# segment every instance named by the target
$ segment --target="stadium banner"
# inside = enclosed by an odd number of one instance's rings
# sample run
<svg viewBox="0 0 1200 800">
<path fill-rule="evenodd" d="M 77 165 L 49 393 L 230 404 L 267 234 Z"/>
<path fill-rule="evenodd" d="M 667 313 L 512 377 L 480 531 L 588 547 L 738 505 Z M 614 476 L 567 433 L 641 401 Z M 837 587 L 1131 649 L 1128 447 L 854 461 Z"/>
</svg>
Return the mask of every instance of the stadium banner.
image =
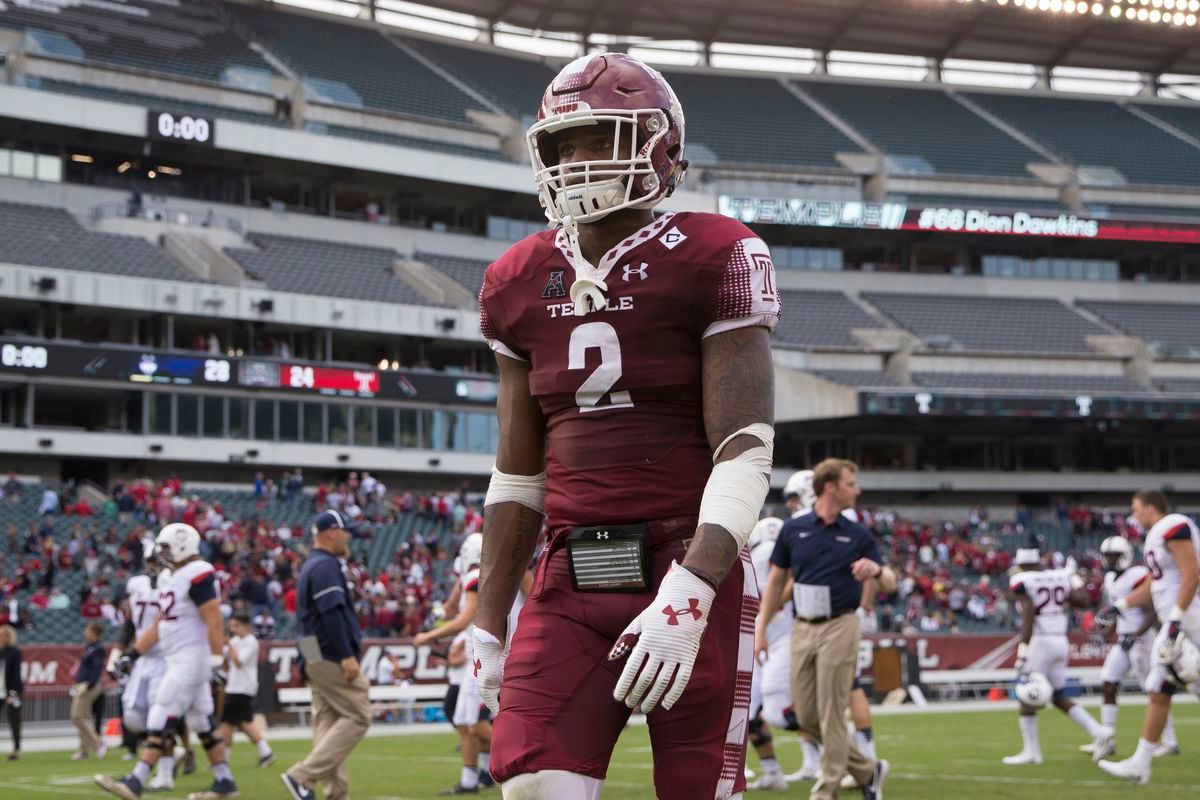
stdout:
<svg viewBox="0 0 1200 800">
<path fill-rule="evenodd" d="M 866 675 L 870 673 L 875 647 L 900 647 L 914 652 L 923 670 L 996 669 L 1013 667 L 1018 639 L 1015 634 L 920 635 L 902 636 L 883 634 L 864 638 L 860 643 L 859 661 Z M 394 653 L 398 659 L 401 677 L 416 684 L 446 683 L 446 664 L 435 653 L 445 651 L 426 645 L 415 647 L 409 639 L 366 639 L 364 643 L 362 671 L 371 682 L 375 681 L 380 661 L 385 653 Z M 22 674 L 29 687 L 69 687 L 72 683 L 71 670 L 83 655 L 82 645 L 22 645 L 23 660 Z M 300 687 L 298 645 L 292 640 L 262 641 L 260 661 L 271 667 L 276 687 Z M 1070 665 L 1075 666 L 1101 666 L 1109 646 L 1096 647 L 1085 634 L 1072 634 L 1070 638 Z"/>
<path fill-rule="evenodd" d="M 958 389 L 942 391 L 886 392 L 859 391 L 858 396 L 859 413 L 864 416 L 997 417 L 1013 417 L 1063 419 L 1200 420 L 1200 401 L 1181 399 L 1163 400 L 1133 395 L 1125 397 L 1099 396 L 1066 392 L 1042 395 L 1020 395 L 996 391 Z"/>
<path fill-rule="evenodd" d="M 416 402 L 494 406 L 498 387 L 496 380 L 483 376 L 467 376 L 412 370 L 384 370 L 363 366 L 344 366 L 250 356 L 239 356 L 145 349 L 112 345 L 70 344 L 41 340 L 0 337 L 0 374 L 36 375 L 159 386 L 191 386 L 263 389 L 339 397 L 382 398 Z"/>
<path fill-rule="evenodd" d="M 892 231 L 923 231 L 943 233 L 1003 235 L 1032 237 L 1132 241 L 1186 244 L 1200 244 L 1200 224 L 1092 217 L 1064 212 L 1034 211 L 999 211 L 968 206 L 922 206 L 891 202 L 880 203 L 792 198 L 719 195 L 718 212 L 747 224 L 773 224 L 810 227 Z"/>
<path fill-rule="evenodd" d="M 1020 637 L 1014 634 L 921 634 L 909 636 L 882 634 L 862 638 L 859 645 L 858 663 L 864 675 L 870 675 L 876 647 L 895 647 L 914 652 L 921 670 L 990 670 L 1015 668 L 1016 652 Z M 1069 667 L 1102 667 L 1107 651 L 1116 644 L 1106 643 L 1098 647 L 1087 634 L 1075 633 L 1069 636 Z"/>
<path fill-rule="evenodd" d="M 428 645 L 414 646 L 409 639 L 366 639 L 363 644 L 362 671 L 372 683 L 376 678 L 379 662 L 385 653 L 394 653 L 398 659 L 401 676 L 417 684 L 446 682 L 446 664 L 434 653 L 446 651 Z M 73 683 L 72 669 L 82 657 L 84 649 L 82 645 L 34 645 L 21 645 L 23 678 L 28 687 L 70 687 Z M 271 640 L 260 643 L 260 660 L 273 668 L 275 682 L 277 687 L 300 686 L 298 645 L 294 640 Z"/>
</svg>

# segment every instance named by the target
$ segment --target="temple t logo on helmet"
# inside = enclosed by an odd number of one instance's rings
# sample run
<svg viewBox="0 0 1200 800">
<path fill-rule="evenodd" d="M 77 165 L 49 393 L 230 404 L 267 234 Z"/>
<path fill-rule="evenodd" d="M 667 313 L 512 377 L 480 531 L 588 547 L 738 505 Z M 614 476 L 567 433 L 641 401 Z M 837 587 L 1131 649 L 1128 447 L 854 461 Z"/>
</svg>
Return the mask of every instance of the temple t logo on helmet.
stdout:
<svg viewBox="0 0 1200 800">
<path fill-rule="evenodd" d="M 526 134 L 540 200 L 551 223 L 562 223 L 566 218 L 576 223 L 593 222 L 617 210 L 627 208 L 652 208 L 672 193 L 681 182 L 688 163 L 684 158 L 684 112 L 673 90 L 658 71 L 625 54 L 603 53 L 580 57 L 566 66 L 545 91 L 535 122 Z M 599 124 L 612 124 L 613 149 L 611 158 L 562 164 L 551 145 L 553 134 L 570 127 Z"/>
</svg>

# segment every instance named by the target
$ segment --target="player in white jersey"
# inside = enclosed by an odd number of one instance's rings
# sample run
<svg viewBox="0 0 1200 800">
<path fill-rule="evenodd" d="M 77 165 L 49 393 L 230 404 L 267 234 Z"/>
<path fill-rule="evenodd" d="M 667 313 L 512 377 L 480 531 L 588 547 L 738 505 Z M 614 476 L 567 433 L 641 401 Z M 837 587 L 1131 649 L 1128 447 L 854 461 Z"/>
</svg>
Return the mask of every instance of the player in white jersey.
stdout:
<svg viewBox="0 0 1200 800">
<path fill-rule="evenodd" d="M 462 633 L 466 634 L 465 651 L 468 674 L 460 684 L 452 719 L 460 737 L 460 747 L 463 764 L 459 782 L 443 793 L 449 795 L 477 793 L 481 782 L 491 784 L 487 764 L 480 760 L 482 752 L 490 752 L 491 725 L 490 716 L 480 715 L 483 704 L 476 685 L 470 674 L 473 662 L 471 632 L 478 601 L 479 568 L 482 546 L 482 533 L 473 533 L 464 539 L 459 556 L 463 573 L 460 581 L 458 614 L 453 620 L 432 630 L 418 634 L 412 642 L 418 647 Z M 481 781 L 483 775 L 489 776 Z"/>
<path fill-rule="evenodd" d="M 1115 729 L 1118 716 L 1117 697 L 1121 683 L 1129 672 L 1133 671 L 1137 681 L 1144 682 L 1150 671 L 1154 634 L 1152 630 L 1157 622 L 1157 617 L 1152 609 L 1132 608 L 1116 618 L 1101 615 L 1097 617 L 1096 632 L 1105 639 L 1110 632 L 1115 632 L 1117 644 L 1109 649 L 1101 673 L 1102 687 L 1104 699 L 1101 708 L 1101 723 Z M 1133 564 L 1134 552 L 1131 542 L 1121 537 L 1113 536 L 1105 539 L 1100 546 L 1101 557 L 1105 560 L 1107 568 L 1104 579 L 1104 591 L 1107 605 L 1113 605 L 1125 599 L 1138 585 L 1151 579 L 1149 571 L 1145 566 Z M 1166 754 L 1177 749 L 1173 727 L 1169 721 L 1160 754 Z M 1081 750 L 1091 753 L 1091 747 L 1084 745 Z"/>
<path fill-rule="evenodd" d="M 1150 697 L 1137 750 L 1131 757 L 1119 762 L 1100 761 L 1099 766 L 1107 773 L 1141 785 L 1149 782 L 1152 758 L 1161 741 L 1170 711 L 1172 695 L 1182 687 L 1200 695 L 1200 676 L 1197 672 L 1195 646 L 1200 640 L 1200 602 L 1197 598 L 1197 589 L 1200 584 L 1200 531 L 1191 519 L 1180 514 L 1169 513 L 1167 497 L 1158 490 L 1141 490 L 1132 499 L 1133 516 L 1143 530 L 1148 531 L 1144 543 L 1144 558 L 1151 580 L 1140 585 L 1102 614 L 1124 616 L 1130 609 L 1152 605 L 1162 625 L 1153 647 L 1151 671 L 1144 685 Z"/>
<path fill-rule="evenodd" d="M 746 787 L 750 790 L 787 790 L 788 784 L 776 758 L 770 726 L 787 727 L 785 715 L 792 705 L 789 674 L 792 619 L 791 605 L 787 602 L 765 626 L 768 654 L 765 664 L 756 660 L 753 667 L 749 716 L 749 740 L 755 749 L 764 773 Z M 747 543 L 760 590 L 765 584 L 770 568 L 770 559 L 783 521 L 776 517 L 768 517 L 759 521 L 751 533 Z M 770 710 L 765 692 L 770 685 Z M 796 717 L 792 714 L 793 727 Z"/>
<path fill-rule="evenodd" d="M 169 579 L 159 583 L 159 616 L 119 660 L 117 669 L 128 674 L 142 656 L 159 647 L 167 667 L 155 694 L 146 721 L 147 737 L 141 758 L 132 773 L 118 780 L 102 775 L 95 776 L 96 783 L 111 794 L 129 800 L 138 800 L 154 763 L 173 748 L 173 740 L 179 721 L 185 719 L 190 729 L 197 733 L 212 767 L 214 781 L 209 790 L 188 794 L 189 800 L 208 800 L 237 797 L 239 793 L 226 759 L 224 742 L 212 732 L 213 703 L 210 682 L 223 683 L 224 641 L 216 580 L 212 565 L 200 558 L 200 534 L 188 524 L 176 523 L 165 526 L 156 538 L 156 554 L 173 568 Z"/>
<path fill-rule="evenodd" d="M 154 555 L 155 544 L 147 542 L 143 557 L 144 573 L 130 577 L 126 584 L 126 598 L 128 613 L 116 648 L 110 654 L 109 673 L 114 672 L 119 658 L 127 650 L 157 621 L 159 614 L 159 586 L 170 579 L 171 571 Z M 124 684 L 122 695 L 122 722 L 124 729 L 142 738 L 146 732 L 147 715 L 166 668 L 160 647 L 156 645 L 136 660 Z M 155 777 L 146 788 L 151 791 L 174 789 L 174 753 L 165 754 L 159 759 Z"/>
<path fill-rule="evenodd" d="M 1045 676 L 1053 691 L 1052 699 L 1055 706 L 1088 732 L 1095 752 L 1111 753 L 1114 729 L 1099 724 L 1081 707 L 1074 705 L 1061 690 L 1065 687 L 1069 647 L 1067 636 L 1069 606 L 1086 607 L 1089 601 L 1081 580 L 1072 567 L 1042 571 L 1040 555 L 1036 549 L 1019 549 L 1014 560 L 1017 570 L 1010 579 L 1010 588 L 1016 596 L 1021 613 L 1021 627 L 1016 666 L 1019 680 L 1035 672 Z M 1043 760 L 1038 733 L 1037 709 L 1023 704 L 1020 709 L 1019 723 L 1024 745 L 1020 754 L 1003 758 L 1004 765 L 1041 764 Z"/>
</svg>

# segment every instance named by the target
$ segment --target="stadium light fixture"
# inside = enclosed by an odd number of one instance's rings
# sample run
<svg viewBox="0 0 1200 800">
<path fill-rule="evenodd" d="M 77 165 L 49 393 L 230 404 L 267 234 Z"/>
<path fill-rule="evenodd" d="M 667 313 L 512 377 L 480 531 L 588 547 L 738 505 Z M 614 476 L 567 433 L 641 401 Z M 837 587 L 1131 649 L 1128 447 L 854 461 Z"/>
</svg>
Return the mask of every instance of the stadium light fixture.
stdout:
<svg viewBox="0 0 1200 800">
<path fill-rule="evenodd" d="M 84 154 L 71 154 L 70 160 L 77 163 L 90 164 L 94 162 L 94 158 L 92 156 Z"/>
<path fill-rule="evenodd" d="M 117 167 L 117 171 L 119 174 L 123 174 L 134 166 L 131 161 L 124 161 Z"/>
</svg>

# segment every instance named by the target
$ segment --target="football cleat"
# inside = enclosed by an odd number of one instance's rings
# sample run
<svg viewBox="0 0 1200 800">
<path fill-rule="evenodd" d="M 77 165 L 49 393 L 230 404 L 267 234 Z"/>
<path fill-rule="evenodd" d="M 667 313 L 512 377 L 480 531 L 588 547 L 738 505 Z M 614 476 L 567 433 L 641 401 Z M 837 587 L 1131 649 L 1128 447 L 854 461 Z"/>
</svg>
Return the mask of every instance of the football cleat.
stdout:
<svg viewBox="0 0 1200 800">
<path fill-rule="evenodd" d="M 802 768 L 794 772 L 790 773 L 784 775 L 785 780 L 790 783 L 796 782 L 817 780 L 820 776 L 819 769 L 806 771 Z"/>
<path fill-rule="evenodd" d="M 312 790 L 306 789 L 301 783 L 297 781 L 286 772 L 280 775 L 281 780 L 293 800 L 315 800 L 315 795 Z"/>
<path fill-rule="evenodd" d="M 1002 763 L 1006 765 L 1036 765 L 1044 763 L 1041 754 L 1035 754 L 1027 751 L 1023 751 L 1016 755 L 1002 758 Z"/>
<path fill-rule="evenodd" d="M 160 774 L 154 777 L 146 786 L 146 791 L 150 792 L 169 791 L 175 788 L 174 778 Z"/>
<path fill-rule="evenodd" d="M 1099 768 L 1110 776 L 1127 780 L 1137 785 L 1145 785 L 1149 783 L 1150 771 L 1148 767 L 1143 771 L 1130 759 L 1116 762 L 1105 760 L 1098 761 Z"/>
<path fill-rule="evenodd" d="M 747 782 L 749 782 L 753 780 L 757 777 L 757 773 L 752 769 L 748 767 L 744 767 L 744 776 Z"/>
<path fill-rule="evenodd" d="M 438 796 L 452 796 L 466 794 L 478 794 L 479 790 L 478 787 L 467 788 L 460 784 L 456 784 L 448 789 L 442 791 L 438 793 Z"/>
<path fill-rule="evenodd" d="M 1097 763 L 1101 760 L 1106 758 L 1115 752 L 1115 731 L 1110 727 L 1103 727 L 1099 736 L 1094 740 L 1092 757 L 1093 763 Z"/>
<path fill-rule="evenodd" d="M 1153 749 L 1152 757 L 1157 758 L 1167 756 L 1177 756 L 1182 753 L 1177 743 L 1169 744 L 1165 743 L 1161 743 Z"/>
<path fill-rule="evenodd" d="M 1090 755 L 1095 751 L 1095 742 L 1079 746 L 1079 752 Z"/>
<path fill-rule="evenodd" d="M 257 761 L 257 767 L 264 768 L 274 764 L 276 760 L 276 756 L 273 752 L 269 752 L 267 755 L 260 757 Z"/>
<path fill-rule="evenodd" d="M 108 793 L 125 800 L 139 800 L 142 793 L 142 784 L 133 774 L 120 779 L 114 779 L 106 775 L 96 774 L 94 778 L 95 783 Z"/>
<path fill-rule="evenodd" d="M 876 763 L 874 771 L 870 783 L 862 787 L 863 795 L 864 800 L 883 800 L 883 789 L 890 770 L 890 762 L 884 759 L 880 759 Z"/>
<path fill-rule="evenodd" d="M 224 800 L 227 798 L 235 798 L 239 796 L 239 792 L 234 781 L 227 779 L 214 780 L 211 787 L 206 790 L 191 793 L 187 795 L 187 800 Z"/>
<path fill-rule="evenodd" d="M 185 753 L 183 767 L 183 774 L 188 775 L 195 773 L 196 767 L 195 754 L 193 750 L 187 750 Z"/>
<path fill-rule="evenodd" d="M 770 773 L 765 773 L 753 782 L 747 785 L 747 789 L 754 791 L 763 790 L 786 791 L 788 788 L 788 783 L 784 777 L 780 772 L 774 772 Z"/>
</svg>

